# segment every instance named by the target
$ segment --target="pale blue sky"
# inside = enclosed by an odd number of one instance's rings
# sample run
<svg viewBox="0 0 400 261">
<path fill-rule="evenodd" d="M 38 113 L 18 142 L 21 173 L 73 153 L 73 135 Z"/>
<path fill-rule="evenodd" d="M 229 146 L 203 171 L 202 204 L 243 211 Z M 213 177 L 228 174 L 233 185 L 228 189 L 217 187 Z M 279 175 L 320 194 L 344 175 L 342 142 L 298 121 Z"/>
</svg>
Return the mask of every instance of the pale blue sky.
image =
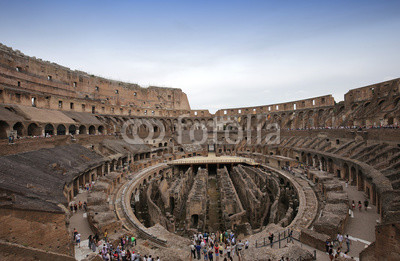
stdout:
<svg viewBox="0 0 400 261">
<path fill-rule="evenodd" d="M 400 1 L 164 1 L 5 1 L 0 3 L 0 42 L 30 55 L 93 74 L 118 80 L 137 83 L 143 86 L 153 85 L 180 88 L 187 93 L 193 109 L 209 109 L 213 111 L 220 108 L 261 105 L 289 101 L 332 93 L 337 101 L 343 100 L 343 96 L 349 89 L 399 77 L 400 45 Z"/>
</svg>

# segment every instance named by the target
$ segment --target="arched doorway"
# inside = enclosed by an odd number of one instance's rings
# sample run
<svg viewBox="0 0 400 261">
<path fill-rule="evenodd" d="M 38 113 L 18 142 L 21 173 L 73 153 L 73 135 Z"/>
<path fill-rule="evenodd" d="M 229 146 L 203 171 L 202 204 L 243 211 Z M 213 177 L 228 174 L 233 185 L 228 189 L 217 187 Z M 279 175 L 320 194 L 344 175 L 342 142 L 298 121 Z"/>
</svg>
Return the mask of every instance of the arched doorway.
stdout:
<svg viewBox="0 0 400 261">
<path fill-rule="evenodd" d="M 357 183 L 357 178 L 356 169 L 353 167 L 352 166 L 350 171 L 351 177 L 351 185 L 356 185 Z"/>
<path fill-rule="evenodd" d="M 65 135 L 66 133 L 66 129 L 64 125 L 63 124 L 59 124 L 61 125 L 58 125 L 57 130 L 57 135 Z"/>
<path fill-rule="evenodd" d="M 79 134 L 87 134 L 86 127 L 87 126 L 81 125 L 79 128 Z"/>
<path fill-rule="evenodd" d="M 54 129 L 53 125 L 49 124 L 48 123 L 45 127 L 45 133 L 46 137 L 48 135 L 54 135 Z"/>
<path fill-rule="evenodd" d="M 343 166 L 344 176 L 345 180 L 349 181 L 350 180 L 349 169 L 348 165 L 347 165 L 345 162 Z"/>
<path fill-rule="evenodd" d="M 77 128 L 76 127 L 75 125 L 70 125 L 68 130 L 69 134 L 75 135 L 76 133 Z"/>
<path fill-rule="evenodd" d="M 98 129 L 98 133 L 100 134 L 104 134 L 104 127 L 103 126 L 99 126 Z"/>
<path fill-rule="evenodd" d="M 13 129 L 15 131 L 17 131 L 17 135 L 21 137 L 22 135 L 23 137 L 23 131 L 24 127 L 22 123 L 20 122 L 18 122 L 14 124 Z"/>
<path fill-rule="evenodd" d="M 33 123 L 32 123 L 28 125 L 28 136 L 40 136 L 41 134 L 41 129 L 37 124 Z"/>
<path fill-rule="evenodd" d="M 0 121 L 0 138 L 3 139 L 8 138 L 8 134 L 9 128 L 10 127 L 8 123 L 4 121 Z"/>
<path fill-rule="evenodd" d="M 96 133 L 96 129 L 92 124 L 89 128 L 89 134 L 93 135 L 94 134 Z"/>
</svg>

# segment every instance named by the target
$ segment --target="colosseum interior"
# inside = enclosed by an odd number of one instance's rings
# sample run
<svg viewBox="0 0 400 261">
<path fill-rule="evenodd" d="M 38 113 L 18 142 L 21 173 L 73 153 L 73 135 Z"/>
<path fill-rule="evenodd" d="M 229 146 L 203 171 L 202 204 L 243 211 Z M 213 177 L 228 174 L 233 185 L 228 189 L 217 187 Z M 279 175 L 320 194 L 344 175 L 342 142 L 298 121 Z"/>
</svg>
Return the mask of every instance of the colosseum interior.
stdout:
<svg viewBox="0 0 400 261">
<path fill-rule="evenodd" d="M 137 251 L 158 256 L 163 260 L 189 260 L 192 234 L 201 232 L 233 231 L 242 241 L 249 240 L 252 251 L 243 253 L 240 260 L 274 260 L 289 256 L 299 260 L 314 260 L 313 250 L 324 252 L 326 239 L 335 239 L 337 233 L 346 234 L 354 227 L 371 232 L 371 240 L 353 240 L 352 248 L 359 249 L 349 254 L 360 260 L 400 260 L 400 78 L 349 90 L 340 102 L 329 95 L 277 104 L 220 109 L 214 115 L 207 110 L 192 110 L 185 93 L 180 89 L 155 87 L 143 88 L 137 85 L 102 78 L 25 55 L 6 46 L 0 45 L 0 223 L 0 260 L 75 260 L 77 250 L 71 239 L 76 214 L 68 206 L 82 194 L 87 196 L 87 210 L 85 220 L 92 232 L 117 243 L 121 236 L 135 235 L 138 241 Z M 354 220 L 349 213 L 349 206 L 357 193 L 356 202 L 368 200 L 372 221 Z M 279 248 L 265 246 L 270 232 L 283 237 L 291 229 L 296 243 L 279 242 Z M 84 192 L 89 183 L 91 192 Z"/>
</svg>

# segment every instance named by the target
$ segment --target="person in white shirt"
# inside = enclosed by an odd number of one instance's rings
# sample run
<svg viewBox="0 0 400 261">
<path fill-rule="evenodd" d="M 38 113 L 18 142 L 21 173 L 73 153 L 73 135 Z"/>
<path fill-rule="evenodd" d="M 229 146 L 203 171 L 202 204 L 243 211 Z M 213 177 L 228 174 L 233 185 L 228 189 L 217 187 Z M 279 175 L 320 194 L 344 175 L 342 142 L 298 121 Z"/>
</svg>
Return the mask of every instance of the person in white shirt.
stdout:
<svg viewBox="0 0 400 261">
<path fill-rule="evenodd" d="M 81 234 L 77 233 L 75 237 L 76 241 L 76 243 L 80 249 Z"/>
</svg>

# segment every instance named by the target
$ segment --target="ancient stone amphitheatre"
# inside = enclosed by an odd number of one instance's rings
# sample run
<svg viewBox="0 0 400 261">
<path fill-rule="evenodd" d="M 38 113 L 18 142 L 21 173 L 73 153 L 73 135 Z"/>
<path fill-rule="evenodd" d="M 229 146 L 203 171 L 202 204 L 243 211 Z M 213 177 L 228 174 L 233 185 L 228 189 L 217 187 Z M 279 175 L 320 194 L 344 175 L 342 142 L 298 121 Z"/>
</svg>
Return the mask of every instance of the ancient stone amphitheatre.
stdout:
<svg viewBox="0 0 400 261">
<path fill-rule="evenodd" d="M 336 240 L 337 234 L 349 234 L 353 245 L 347 255 L 364 260 L 400 260 L 400 128 L 400 78 L 348 90 L 341 102 L 328 95 L 276 104 L 260 104 L 254 107 L 222 108 L 213 114 L 206 110 L 192 110 L 186 95 L 181 89 L 142 86 L 107 79 L 28 56 L 7 46 L 0 45 L 0 224 L 0 260 L 71 260 L 95 257 L 88 248 L 87 236 L 97 234 L 102 243 L 105 238 L 116 247 L 122 237 L 135 235 L 138 244 L 128 249 L 165 260 L 190 260 L 193 235 L 229 232 L 235 234 L 236 241 L 249 242 L 249 249 L 245 249 L 233 260 L 279 260 L 282 256 L 298 260 L 327 260 L 325 240 Z M 75 227 L 82 236 L 81 248 L 74 246 L 73 235 Z M 73 204 L 87 202 L 87 207 L 73 211 Z M 268 246 L 270 233 L 274 233 L 274 247 Z M 294 243 L 289 243 L 288 233 L 292 229 Z M 349 215 L 353 199 L 356 205 L 353 214 Z M 363 204 L 358 211 L 358 201 Z"/>
</svg>

